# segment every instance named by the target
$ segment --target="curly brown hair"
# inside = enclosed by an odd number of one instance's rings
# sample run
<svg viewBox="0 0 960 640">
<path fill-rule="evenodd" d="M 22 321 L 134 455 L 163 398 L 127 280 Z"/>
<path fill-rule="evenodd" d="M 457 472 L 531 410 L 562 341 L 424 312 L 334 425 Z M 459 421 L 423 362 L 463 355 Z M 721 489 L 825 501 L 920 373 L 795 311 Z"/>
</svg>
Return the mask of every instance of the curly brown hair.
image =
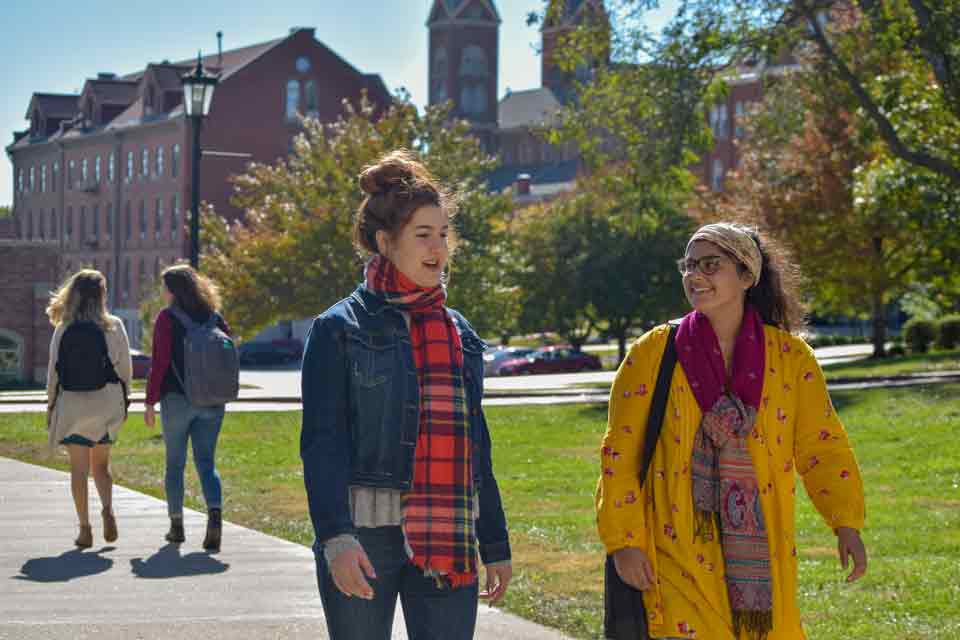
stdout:
<svg viewBox="0 0 960 640">
<path fill-rule="evenodd" d="M 384 231 L 391 237 L 396 237 L 419 208 L 432 205 L 443 208 L 449 217 L 454 216 L 454 197 L 444 189 L 426 167 L 409 150 L 399 149 L 387 154 L 371 165 L 366 166 L 358 177 L 360 187 L 366 195 L 356 213 L 353 230 L 353 244 L 361 254 L 374 254 L 379 253 L 376 237 L 377 231 Z"/>
<path fill-rule="evenodd" d="M 770 236 L 761 232 L 755 228 L 750 228 L 746 231 L 753 239 L 760 251 L 762 263 L 760 280 L 756 285 L 747 290 L 746 302 L 751 304 L 758 310 L 764 323 L 772 325 L 794 334 L 800 332 L 805 326 L 806 310 L 801 300 L 801 277 L 800 270 L 792 260 L 787 249 Z M 738 270 L 742 272 L 747 270 L 746 266 L 738 262 Z"/>
<path fill-rule="evenodd" d="M 189 315 L 198 317 L 220 311 L 221 303 L 219 288 L 213 281 L 199 273 L 187 264 L 178 264 L 167 268 L 162 273 L 162 280 L 167 290 L 173 295 L 175 303 Z"/>
</svg>

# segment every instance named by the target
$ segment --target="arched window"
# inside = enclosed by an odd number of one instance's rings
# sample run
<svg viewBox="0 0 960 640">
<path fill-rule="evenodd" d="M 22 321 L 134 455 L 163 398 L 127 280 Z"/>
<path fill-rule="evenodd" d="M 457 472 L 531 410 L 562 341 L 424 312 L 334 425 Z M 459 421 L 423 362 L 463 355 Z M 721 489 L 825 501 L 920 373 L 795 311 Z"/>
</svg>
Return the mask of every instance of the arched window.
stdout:
<svg viewBox="0 0 960 640">
<path fill-rule="evenodd" d="M 460 73 L 461 76 L 485 77 L 489 74 L 487 56 L 483 49 L 475 45 L 470 45 L 463 49 L 461 58 Z"/>
<path fill-rule="evenodd" d="M 155 240 L 160 243 L 163 226 L 163 202 L 162 198 L 157 198 L 155 204 L 155 221 L 154 230 Z"/>
<path fill-rule="evenodd" d="M 298 80 L 289 80 L 286 86 L 285 114 L 287 120 L 296 120 L 300 110 L 300 84 Z"/>
</svg>

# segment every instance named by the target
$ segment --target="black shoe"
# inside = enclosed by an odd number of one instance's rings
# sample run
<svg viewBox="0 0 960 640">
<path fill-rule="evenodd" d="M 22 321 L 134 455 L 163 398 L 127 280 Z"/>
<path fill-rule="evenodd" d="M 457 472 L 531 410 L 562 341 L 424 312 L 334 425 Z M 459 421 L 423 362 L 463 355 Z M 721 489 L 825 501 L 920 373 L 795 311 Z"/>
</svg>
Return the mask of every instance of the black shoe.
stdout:
<svg viewBox="0 0 960 640">
<path fill-rule="evenodd" d="M 205 539 L 203 542 L 203 548 L 208 551 L 215 552 L 220 552 L 222 533 L 222 514 L 221 509 L 210 509 L 208 513 L 208 519 Z"/>
<path fill-rule="evenodd" d="M 185 542 L 185 533 L 182 519 L 171 519 L 170 529 L 166 535 L 165 538 L 168 542 L 177 544 Z"/>
</svg>

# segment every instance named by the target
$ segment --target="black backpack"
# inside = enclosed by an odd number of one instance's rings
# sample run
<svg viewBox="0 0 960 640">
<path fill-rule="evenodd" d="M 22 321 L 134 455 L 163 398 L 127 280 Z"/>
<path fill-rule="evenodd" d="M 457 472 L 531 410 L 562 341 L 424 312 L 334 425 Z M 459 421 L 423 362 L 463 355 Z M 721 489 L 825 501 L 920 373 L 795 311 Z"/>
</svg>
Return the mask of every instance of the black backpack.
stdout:
<svg viewBox="0 0 960 640">
<path fill-rule="evenodd" d="M 95 323 L 87 321 L 78 321 L 70 324 L 63 333 L 59 347 L 56 368 L 59 379 L 59 385 L 63 390 L 85 392 L 95 391 L 103 388 L 109 383 L 122 383 L 110 359 L 103 329 Z"/>
</svg>

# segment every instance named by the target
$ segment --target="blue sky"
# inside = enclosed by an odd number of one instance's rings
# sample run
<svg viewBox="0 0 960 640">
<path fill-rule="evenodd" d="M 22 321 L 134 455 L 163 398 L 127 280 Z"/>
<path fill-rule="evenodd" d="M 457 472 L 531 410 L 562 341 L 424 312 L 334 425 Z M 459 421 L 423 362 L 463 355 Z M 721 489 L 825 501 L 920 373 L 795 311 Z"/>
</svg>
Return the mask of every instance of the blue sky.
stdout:
<svg viewBox="0 0 960 640">
<path fill-rule="evenodd" d="M 425 23 L 432 0 L 234 0 L 229 2 L 218 0 L 129 0 L 124 4 L 103 0 L 52 0 L 39 4 L 29 0 L 5 0 L 5 22 L 13 27 L 0 42 L 0 59 L 5 60 L 2 72 L 6 95 L 0 107 L 0 138 L 5 148 L 12 140 L 13 131 L 28 128 L 24 117 L 32 92 L 79 92 L 85 79 L 103 71 L 123 74 L 142 69 L 148 62 L 191 58 L 200 48 L 206 53 L 216 51 L 216 31 L 224 31 L 224 50 L 284 36 L 294 26 L 315 27 L 316 37 L 361 71 L 381 74 L 390 90 L 405 86 L 418 106 L 426 102 L 427 34 Z M 527 13 L 543 8 L 543 0 L 495 0 L 503 22 L 500 33 L 500 93 L 540 86 L 540 60 L 535 48 L 539 41 L 538 29 L 526 26 Z M 0 205 L 12 203 L 12 168 L 5 152 L 0 160 Z M 651 13 L 652 24 L 659 24 L 676 4 L 676 0 L 666 0 L 661 10 Z"/>
</svg>

